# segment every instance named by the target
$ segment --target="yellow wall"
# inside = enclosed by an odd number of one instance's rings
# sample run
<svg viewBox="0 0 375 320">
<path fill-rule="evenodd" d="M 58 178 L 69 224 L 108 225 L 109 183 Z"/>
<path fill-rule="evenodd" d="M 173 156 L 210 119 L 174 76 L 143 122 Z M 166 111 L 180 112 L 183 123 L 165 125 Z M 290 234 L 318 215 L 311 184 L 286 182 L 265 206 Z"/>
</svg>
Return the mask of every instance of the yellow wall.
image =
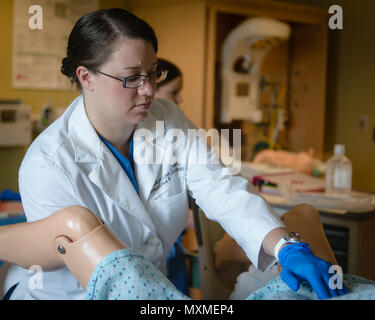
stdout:
<svg viewBox="0 0 375 320">
<path fill-rule="evenodd" d="M 0 0 L 0 38 L 1 42 L 0 59 L 0 99 L 21 99 L 24 103 L 32 106 L 34 112 L 38 112 L 46 101 L 51 101 L 53 106 L 62 107 L 67 107 L 70 103 L 78 94 L 74 89 L 67 91 L 39 90 L 17 90 L 13 89 L 11 84 L 12 66 L 11 60 L 12 52 L 11 50 L 12 46 L 13 4 L 13 0 Z M 6 188 L 14 190 L 18 190 L 18 180 L 17 182 L 18 169 L 27 148 L 9 147 L 0 147 L 0 191 Z M 125 7 L 125 0 L 100 0 L 100 8 L 119 7 Z"/>
<path fill-rule="evenodd" d="M 325 151 L 332 152 L 334 143 L 346 144 L 347 154 L 353 163 L 353 187 L 362 190 L 375 191 L 375 143 L 372 139 L 373 130 L 375 130 L 375 91 L 374 87 L 375 67 L 375 36 L 373 20 L 373 15 L 375 11 L 375 1 L 371 0 L 354 1 L 350 0 L 279 0 L 279 1 L 316 6 L 328 9 L 333 4 L 339 5 L 343 8 L 344 16 L 344 30 L 330 30 L 329 33 L 326 118 Z M 360 114 L 368 114 L 369 131 L 360 131 L 359 126 Z"/>
<path fill-rule="evenodd" d="M 158 51 L 158 56 L 162 58 L 170 60 L 178 66 L 183 66 L 183 87 L 181 94 L 183 100 L 179 105 L 192 122 L 199 127 L 204 127 L 204 110 L 192 106 L 200 106 L 204 98 L 204 79 L 201 75 L 204 68 L 205 60 L 205 46 L 206 36 L 203 30 L 205 30 L 204 18 L 206 13 L 204 4 L 190 3 L 183 3 L 177 2 L 170 6 L 156 6 L 154 7 L 147 5 L 138 6 L 138 1 L 132 1 L 132 9 L 134 13 L 146 21 L 153 27 L 157 37 L 159 46 Z M 173 32 L 170 30 L 170 26 L 175 26 Z M 183 33 L 184 37 L 180 37 Z"/>
</svg>

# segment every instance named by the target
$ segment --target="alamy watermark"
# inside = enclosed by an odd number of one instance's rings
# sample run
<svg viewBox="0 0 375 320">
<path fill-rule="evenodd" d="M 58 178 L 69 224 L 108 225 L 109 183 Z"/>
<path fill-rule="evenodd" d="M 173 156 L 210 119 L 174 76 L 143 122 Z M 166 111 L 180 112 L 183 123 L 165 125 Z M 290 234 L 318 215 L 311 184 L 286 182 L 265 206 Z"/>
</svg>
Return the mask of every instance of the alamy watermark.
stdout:
<svg viewBox="0 0 375 320">
<path fill-rule="evenodd" d="M 28 269 L 28 273 L 32 273 L 28 281 L 29 288 L 33 290 L 38 289 L 43 289 L 43 271 L 41 266 L 37 265 L 33 265 Z"/>
<path fill-rule="evenodd" d="M 29 19 L 28 24 L 29 28 L 33 30 L 38 29 L 43 29 L 43 8 L 39 5 L 33 5 L 28 8 L 28 13 L 32 15 Z M 328 13 L 332 14 L 332 15 L 329 19 L 328 24 L 330 29 L 334 30 L 338 29 L 342 30 L 343 28 L 343 10 L 341 6 L 339 5 L 333 5 L 329 7 Z"/>
<path fill-rule="evenodd" d="M 148 129 L 142 128 L 135 131 L 133 139 L 134 143 L 134 149 L 133 154 L 134 162 L 139 165 L 150 164 L 159 164 L 163 163 L 173 165 L 177 163 L 189 165 L 209 165 L 222 163 L 227 168 L 232 170 L 227 170 L 225 174 L 231 175 L 239 173 L 241 168 L 241 129 L 236 129 L 232 130 L 226 129 L 219 130 L 215 129 L 206 130 L 193 128 L 185 130 L 177 128 L 172 128 L 165 132 L 165 125 L 164 121 L 156 121 L 156 127 L 154 133 Z M 232 135 L 232 147 L 230 147 L 230 135 Z"/>
<path fill-rule="evenodd" d="M 328 271 L 329 274 L 333 274 L 329 279 L 328 285 L 330 289 L 334 290 L 337 289 L 343 289 L 343 272 L 341 266 L 337 265 L 331 265 Z"/>
<path fill-rule="evenodd" d="M 330 5 L 328 12 L 333 15 L 329 18 L 328 25 L 330 29 L 335 30 L 337 29 L 342 30 L 343 28 L 343 10 L 341 6 L 339 5 L 332 5 L 331 7 Z"/>
<path fill-rule="evenodd" d="M 33 5 L 29 7 L 28 12 L 29 14 L 33 14 L 32 15 L 29 19 L 28 24 L 29 28 L 33 30 L 38 29 L 43 29 L 43 10 L 41 6 L 37 5 Z"/>
</svg>

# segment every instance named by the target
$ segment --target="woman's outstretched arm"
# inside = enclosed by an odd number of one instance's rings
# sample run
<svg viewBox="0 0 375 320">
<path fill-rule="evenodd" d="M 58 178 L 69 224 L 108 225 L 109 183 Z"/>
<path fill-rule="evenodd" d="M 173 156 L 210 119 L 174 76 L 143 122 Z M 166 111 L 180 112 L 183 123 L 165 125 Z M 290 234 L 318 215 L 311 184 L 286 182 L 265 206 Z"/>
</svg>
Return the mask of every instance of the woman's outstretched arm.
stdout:
<svg viewBox="0 0 375 320">
<path fill-rule="evenodd" d="M 282 216 L 282 220 L 290 231 L 298 232 L 302 237 L 311 247 L 314 254 L 321 258 L 330 262 L 335 265 L 337 262 L 329 243 L 325 235 L 323 227 L 321 222 L 319 213 L 315 208 L 310 205 L 304 204 L 300 204 L 291 209 Z M 215 266 L 220 272 L 225 270 L 236 261 L 243 263 L 250 262 L 242 249 L 226 232 L 223 237 L 218 242 L 214 249 L 215 253 Z"/>
</svg>

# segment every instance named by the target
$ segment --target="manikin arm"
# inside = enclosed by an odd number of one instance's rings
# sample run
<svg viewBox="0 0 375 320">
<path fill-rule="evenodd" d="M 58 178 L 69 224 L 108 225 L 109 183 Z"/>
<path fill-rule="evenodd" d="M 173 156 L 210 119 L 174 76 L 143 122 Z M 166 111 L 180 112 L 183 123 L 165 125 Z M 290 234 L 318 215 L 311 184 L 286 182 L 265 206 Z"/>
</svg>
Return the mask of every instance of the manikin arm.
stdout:
<svg viewBox="0 0 375 320">
<path fill-rule="evenodd" d="M 126 248 L 94 214 L 86 208 L 78 206 L 72 206 L 57 211 L 49 217 L 33 222 L 27 223 L 23 223 L 0 227 L 0 260 L 15 264 L 25 268 L 29 268 L 33 265 L 39 265 L 45 270 L 52 270 L 67 266 L 77 279 L 83 288 L 86 288 L 89 279 L 91 274 L 100 260 L 110 253 L 117 250 Z"/>
</svg>

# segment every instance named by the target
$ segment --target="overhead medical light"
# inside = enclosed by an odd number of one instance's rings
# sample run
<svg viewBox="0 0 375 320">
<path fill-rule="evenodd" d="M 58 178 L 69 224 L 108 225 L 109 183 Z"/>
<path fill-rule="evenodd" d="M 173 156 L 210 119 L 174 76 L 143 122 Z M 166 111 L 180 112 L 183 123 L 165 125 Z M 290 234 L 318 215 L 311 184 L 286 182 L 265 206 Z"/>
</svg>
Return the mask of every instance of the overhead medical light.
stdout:
<svg viewBox="0 0 375 320">
<path fill-rule="evenodd" d="M 247 20 L 231 31 L 224 41 L 222 49 L 222 76 L 221 123 L 229 123 L 233 120 L 246 120 L 259 123 L 262 119 L 262 113 L 259 106 L 259 99 L 261 72 L 261 68 L 265 57 L 268 52 L 290 37 L 291 29 L 289 25 L 273 19 L 264 17 L 255 17 Z"/>
</svg>

